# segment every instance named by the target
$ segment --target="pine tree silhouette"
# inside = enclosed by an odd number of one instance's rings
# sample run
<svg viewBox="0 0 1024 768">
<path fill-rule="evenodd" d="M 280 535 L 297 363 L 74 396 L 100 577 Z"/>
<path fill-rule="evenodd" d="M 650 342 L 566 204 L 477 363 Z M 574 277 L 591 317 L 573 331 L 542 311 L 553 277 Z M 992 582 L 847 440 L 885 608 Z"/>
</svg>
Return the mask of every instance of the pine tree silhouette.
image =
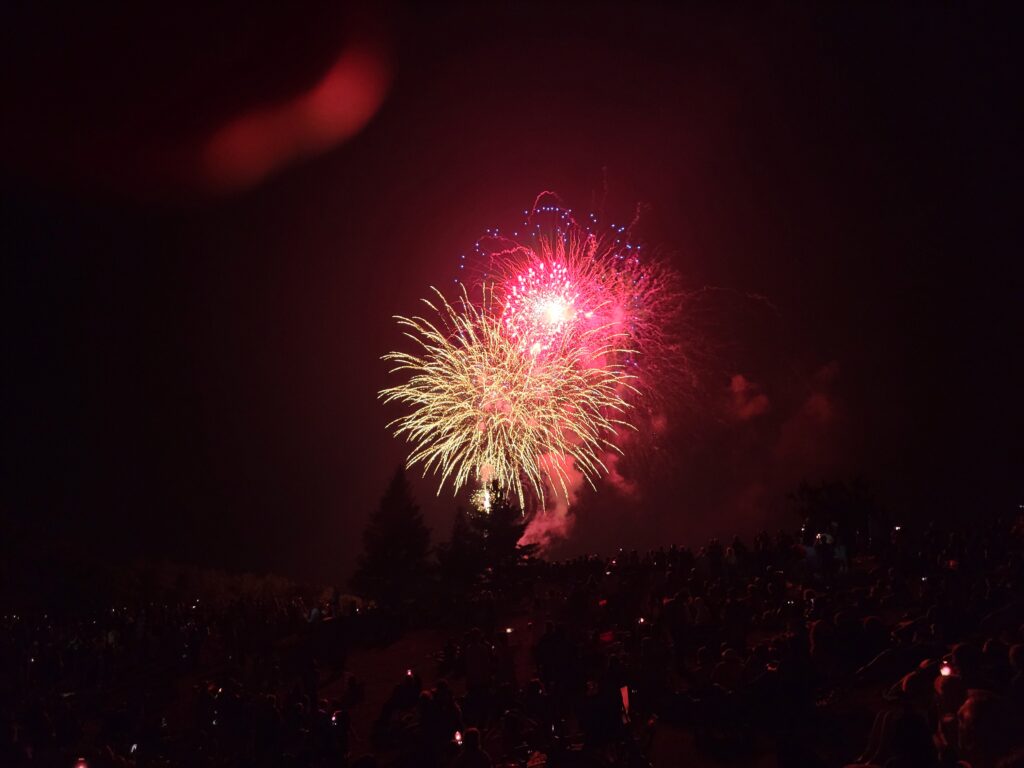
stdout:
<svg viewBox="0 0 1024 768">
<path fill-rule="evenodd" d="M 482 536 L 474 524 L 474 519 L 479 513 L 468 514 L 462 507 L 457 507 L 450 540 L 438 547 L 437 553 L 442 586 L 447 592 L 461 594 L 470 588 L 484 568 L 484 553 Z"/>
<path fill-rule="evenodd" d="M 528 522 L 520 507 L 513 502 L 507 493 L 493 483 L 490 489 L 491 504 L 489 514 L 482 514 L 474 517 L 474 523 L 482 538 L 485 563 L 496 571 L 506 572 L 511 568 L 523 557 L 533 554 L 537 549 L 536 545 L 519 546 L 519 542 L 525 532 Z"/>
<path fill-rule="evenodd" d="M 387 606 L 397 606 L 421 593 L 428 573 L 427 558 L 430 532 L 414 499 L 403 468 L 398 468 L 363 534 L 364 548 L 357 570 L 351 581 L 354 590 Z"/>
<path fill-rule="evenodd" d="M 507 585 L 517 564 L 525 557 L 534 555 L 538 545 L 519 545 L 529 521 L 506 492 L 493 483 L 489 489 L 491 502 L 489 512 L 456 510 L 451 542 L 439 548 L 438 554 L 443 578 L 449 578 L 449 584 L 458 589 L 467 589 L 479 575 L 489 570 L 492 583 L 500 587 Z"/>
</svg>

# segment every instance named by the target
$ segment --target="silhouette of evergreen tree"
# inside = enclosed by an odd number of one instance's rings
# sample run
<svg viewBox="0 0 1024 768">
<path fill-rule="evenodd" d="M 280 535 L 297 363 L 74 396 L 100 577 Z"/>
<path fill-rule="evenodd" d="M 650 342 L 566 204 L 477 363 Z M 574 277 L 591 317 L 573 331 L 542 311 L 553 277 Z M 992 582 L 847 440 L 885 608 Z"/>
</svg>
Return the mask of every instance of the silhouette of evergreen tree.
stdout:
<svg viewBox="0 0 1024 768">
<path fill-rule="evenodd" d="M 371 518 L 363 535 L 364 549 L 351 583 L 354 590 L 385 605 L 395 607 L 413 598 L 422 591 L 428 573 L 429 529 L 425 526 L 421 512 L 413 497 L 403 468 L 399 467 Z"/>
<path fill-rule="evenodd" d="M 457 507 L 450 540 L 438 546 L 437 551 L 440 577 L 444 588 L 447 592 L 462 593 L 469 589 L 484 568 L 484 557 L 483 538 L 472 520 L 481 513 L 468 514 L 463 507 Z"/>
<path fill-rule="evenodd" d="M 486 564 L 496 569 L 507 569 L 517 563 L 522 557 L 533 554 L 537 549 L 536 545 L 519 546 L 519 542 L 526 530 L 527 520 L 521 509 L 503 490 L 493 483 L 490 489 L 491 505 L 489 514 L 482 514 L 475 517 L 474 523 L 482 538 Z"/>
<path fill-rule="evenodd" d="M 461 507 L 457 509 L 453 523 L 451 540 L 438 548 L 438 558 L 442 580 L 448 589 L 463 591 L 469 588 L 481 574 L 489 569 L 494 582 L 504 585 L 521 558 L 532 556 L 537 550 L 537 545 L 520 545 L 519 542 L 525 532 L 528 521 L 517 504 L 495 484 L 489 487 L 491 503 L 489 512 L 475 510 L 467 512 Z"/>
</svg>

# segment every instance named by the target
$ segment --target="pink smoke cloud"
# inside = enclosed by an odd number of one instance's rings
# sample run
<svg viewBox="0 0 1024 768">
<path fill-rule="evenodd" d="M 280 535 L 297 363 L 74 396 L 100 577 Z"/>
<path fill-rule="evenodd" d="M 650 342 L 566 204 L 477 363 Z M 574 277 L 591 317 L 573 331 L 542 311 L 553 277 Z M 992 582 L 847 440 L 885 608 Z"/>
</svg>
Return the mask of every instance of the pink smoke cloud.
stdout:
<svg viewBox="0 0 1024 768">
<path fill-rule="evenodd" d="M 569 505 L 560 495 L 553 508 L 536 513 L 530 521 L 524 534 L 518 543 L 522 545 L 538 544 L 542 552 L 548 549 L 558 540 L 568 538 L 575 521 Z"/>
<path fill-rule="evenodd" d="M 570 456 L 552 455 L 548 454 L 543 460 L 559 465 L 565 479 L 565 489 L 568 493 L 568 499 L 560 487 L 552 494 L 553 504 L 551 508 L 538 511 L 531 519 L 519 543 L 523 545 L 537 544 L 542 551 L 547 549 L 558 539 L 568 538 L 575 521 L 570 509 L 586 481 L 582 473 L 576 468 L 574 459 Z"/>
<path fill-rule="evenodd" d="M 817 481 L 843 473 L 846 460 L 843 432 L 845 426 L 841 401 L 836 391 L 840 372 L 838 363 L 833 361 L 819 367 L 807 378 L 801 391 L 775 398 L 780 405 L 774 409 L 777 418 L 755 432 L 747 433 L 746 468 L 739 470 L 747 479 L 732 496 L 729 506 L 747 516 L 765 511 L 804 480 Z M 736 422 L 745 422 L 768 411 L 769 397 L 740 375 L 735 375 L 729 388 L 733 397 L 726 408 Z"/>
<path fill-rule="evenodd" d="M 570 456 L 547 457 L 549 461 L 558 461 L 565 473 L 566 485 L 569 495 L 567 500 L 560 489 L 553 497 L 552 506 L 548 509 L 537 512 L 529 522 L 520 543 L 524 545 L 535 544 L 540 546 L 541 551 L 547 550 L 558 541 L 568 538 L 576 522 L 572 509 L 587 484 L 583 475 L 575 466 L 574 459 Z M 614 452 L 607 452 L 601 457 L 608 471 L 601 481 L 609 485 L 625 497 L 636 499 L 639 495 L 639 489 L 637 484 L 623 475 L 619 468 L 623 456 Z"/>
<path fill-rule="evenodd" d="M 838 367 L 828 371 L 831 365 L 818 370 L 812 381 L 813 388 L 797 410 L 781 425 L 778 439 L 774 448 L 775 461 L 781 466 L 807 474 L 817 474 L 837 468 L 841 461 L 839 441 L 834 438 L 841 412 L 837 398 L 827 389 L 838 377 Z"/>
<path fill-rule="evenodd" d="M 735 420 L 746 421 L 767 413 L 770 409 L 771 404 L 767 395 L 760 391 L 760 387 L 749 380 L 744 375 L 736 373 L 731 379 L 729 389 L 731 394 L 730 413 Z"/>
<path fill-rule="evenodd" d="M 639 495 L 639 489 L 638 484 L 634 481 L 629 479 L 623 475 L 619 468 L 622 457 L 620 454 L 613 452 L 607 452 L 602 458 L 605 464 L 608 469 L 608 473 L 604 479 L 622 495 L 628 498 L 637 498 Z"/>
</svg>

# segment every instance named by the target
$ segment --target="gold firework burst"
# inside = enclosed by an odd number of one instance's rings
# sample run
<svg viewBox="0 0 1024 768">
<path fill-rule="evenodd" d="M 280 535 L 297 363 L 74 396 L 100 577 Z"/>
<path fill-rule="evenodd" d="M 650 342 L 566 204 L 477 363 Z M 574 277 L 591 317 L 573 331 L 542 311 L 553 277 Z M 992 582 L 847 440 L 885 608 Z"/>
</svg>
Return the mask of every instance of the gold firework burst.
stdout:
<svg viewBox="0 0 1024 768">
<path fill-rule="evenodd" d="M 523 352 L 519 343 L 504 332 L 490 287 L 483 286 L 481 306 L 472 304 L 464 287 L 455 307 L 436 289 L 437 303 L 423 300 L 437 318 L 432 321 L 420 316 L 396 318 L 408 337 L 420 345 L 419 353 L 391 352 L 383 358 L 396 364 L 391 372 L 409 374 L 406 382 L 380 391 L 382 400 L 410 405 L 411 411 L 388 425 L 412 444 L 408 465 L 423 464 L 424 473 L 435 472 L 440 476 L 439 491 L 449 479 L 457 491 L 471 480 L 513 490 L 523 508 L 530 493 L 543 505 L 547 490 L 560 491 L 568 499 L 568 468 L 572 463 L 590 484 L 608 470 L 600 457 L 607 451 L 619 451 L 613 441 L 617 428 L 631 426 L 621 418 L 628 406 L 622 395 L 631 390 L 630 375 L 617 363 L 622 351 L 609 346 L 608 333 L 594 334 L 602 342 L 565 344 L 541 360 Z"/>
</svg>

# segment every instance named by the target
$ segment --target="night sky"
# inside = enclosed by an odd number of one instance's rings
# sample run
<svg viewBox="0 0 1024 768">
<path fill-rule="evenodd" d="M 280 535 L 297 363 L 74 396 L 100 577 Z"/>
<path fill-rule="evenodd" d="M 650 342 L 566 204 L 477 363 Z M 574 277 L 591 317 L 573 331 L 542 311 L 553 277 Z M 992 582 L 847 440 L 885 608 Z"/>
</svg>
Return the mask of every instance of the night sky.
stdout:
<svg viewBox="0 0 1024 768">
<path fill-rule="evenodd" d="M 556 190 L 569 206 L 625 219 L 642 202 L 644 238 L 673 259 L 690 288 L 710 287 L 695 326 L 709 349 L 697 391 L 686 392 L 649 469 L 628 494 L 607 486 L 578 502 L 573 536 L 556 553 L 683 542 L 789 524 L 784 496 L 801 481 L 865 477 L 883 505 L 908 521 L 1013 508 L 1023 500 L 1021 387 L 1020 82 L 1019 26 L 1007 15 L 921 6 L 711 12 L 665 7 L 508 5 L 350 11 L 292 6 L 265 12 L 231 2 L 213 14 L 77 11 L 57 17 L 27 3 L 1 11 L 4 121 L 0 133 L 0 213 L 3 234 L 0 513 L 20 527 L 114 556 L 163 556 L 238 569 L 273 569 L 302 578 L 342 579 L 351 571 L 365 520 L 405 451 L 384 427 L 398 412 L 377 403 L 376 392 L 390 382 L 380 355 L 403 343 L 390 315 L 411 312 L 430 285 L 450 286 L 459 259 L 487 227 L 511 227 L 541 190 Z M 303 110 L 333 68 L 354 61 L 352 123 L 329 134 L 310 132 Z M 455 501 L 428 479 L 415 485 L 436 539 L 447 537 Z M 210 163 L 211 136 L 254 113 L 236 156 Z"/>
</svg>

